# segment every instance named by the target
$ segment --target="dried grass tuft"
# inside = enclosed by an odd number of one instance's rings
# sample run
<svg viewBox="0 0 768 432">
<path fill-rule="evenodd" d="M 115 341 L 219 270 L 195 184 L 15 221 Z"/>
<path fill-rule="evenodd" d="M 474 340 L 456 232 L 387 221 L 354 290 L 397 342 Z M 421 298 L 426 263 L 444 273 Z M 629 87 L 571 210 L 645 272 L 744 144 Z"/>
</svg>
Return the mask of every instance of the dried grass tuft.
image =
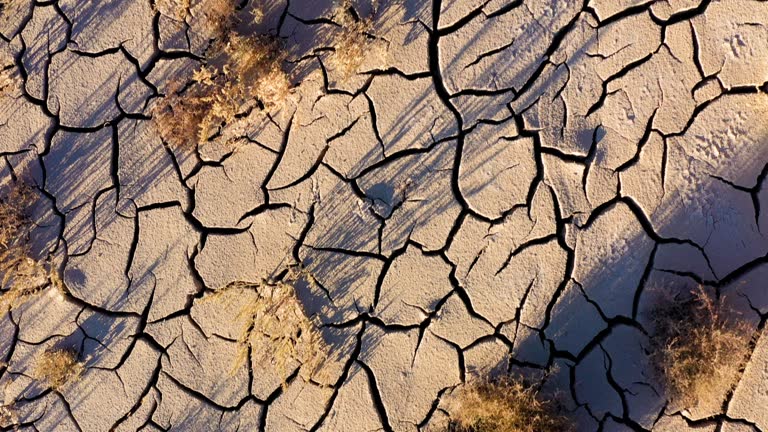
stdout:
<svg viewBox="0 0 768 432">
<path fill-rule="evenodd" d="M 17 186 L 9 190 L 4 196 L 0 196 L 0 246 L 1 250 L 5 250 L 10 249 L 17 245 L 22 243 L 23 238 L 27 233 L 28 229 L 31 224 L 28 214 L 29 207 L 32 203 L 33 199 L 33 194 L 31 188 L 25 184 L 19 183 Z"/>
<path fill-rule="evenodd" d="M 43 263 L 30 257 L 29 238 L 33 223 L 29 216 L 29 210 L 34 202 L 34 193 L 31 187 L 20 183 L 5 195 L 0 197 L 0 289 L 0 311 L 16 308 L 25 302 L 31 295 L 44 289 L 49 286 L 63 287 L 57 274 Z"/>
<path fill-rule="evenodd" d="M 19 420 L 13 405 L 0 405 L 0 427 L 5 428 L 11 427 L 11 426 L 18 426 Z M 14 431 L 16 428 L 14 427 Z"/>
<path fill-rule="evenodd" d="M 257 25 L 263 23 L 266 12 L 266 8 L 263 3 L 253 4 L 252 10 L 250 11 L 251 19 L 251 23 Z"/>
<path fill-rule="evenodd" d="M 178 21 L 183 21 L 187 18 L 191 4 L 190 5 L 190 0 L 156 0 L 154 3 L 155 10 L 165 14 L 169 17 Z"/>
<path fill-rule="evenodd" d="M 45 351 L 37 361 L 34 373 L 36 379 L 45 381 L 51 388 L 58 390 L 68 383 L 77 380 L 84 370 L 83 364 L 77 361 L 77 353 L 73 350 L 59 349 Z"/>
<path fill-rule="evenodd" d="M 300 365 L 300 373 L 307 379 L 311 379 L 320 368 L 327 356 L 328 349 L 319 331 L 316 323 L 307 316 L 290 283 L 282 282 L 273 283 L 263 282 L 259 283 L 235 282 L 224 289 L 248 289 L 257 293 L 256 297 L 242 305 L 238 317 L 244 321 L 238 342 L 240 349 L 233 370 L 238 368 L 249 358 L 249 354 L 256 357 L 252 360 L 262 363 L 271 363 L 276 366 L 284 383 L 290 373 L 289 366 L 294 363 Z"/>
<path fill-rule="evenodd" d="M 354 9 L 350 0 L 343 0 L 336 6 L 334 16 L 341 29 L 334 38 L 332 43 L 333 53 L 330 57 L 330 63 L 344 78 L 348 78 L 359 70 L 370 48 L 370 40 L 368 35 L 373 27 L 373 18 L 365 18 L 358 16 Z"/>
<path fill-rule="evenodd" d="M 511 378 L 501 378 L 493 380 L 481 380 L 470 382 L 457 389 L 457 398 L 451 410 L 451 421 L 446 431 L 457 432 L 562 432 L 574 430 L 571 424 L 563 414 L 558 402 L 543 399 L 538 391 L 519 380 Z"/>
<path fill-rule="evenodd" d="M 749 353 L 749 344 L 752 332 L 749 324 L 734 311 L 726 308 L 700 286 L 689 300 L 682 301 L 671 299 L 660 302 L 651 315 L 654 327 L 653 350 L 650 358 L 660 381 L 665 385 L 669 399 L 675 405 L 687 408 L 719 406 L 723 401 L 723 397 L 738 379 L 740 369 Z"/>
<path fill-rule="evenodd" d="M 239 90 L 244 98 L 254 95 L 266 108 L 276 106 L 284 100 L 290 88 L 288 77 L 282 66 L 287 54 L 280 40 L 274 37 L 265 35 L 253 36 L 247 36 L 232 35 L 224 50 L 229 60 L 228 64 L 224 68 L 225 75 L 229 75 L 231 82 L 237 80 Z"/>
<path fill-rule="evenodd" d="M 196 81 L 187 86 L 180 80 L 175 80 L 169 84 L 165 97 L 154 106 L 152 110 L 153 124 L 163 140 L 174 147 L 195 147 L 202 137 L 210 131 L 210 125 L 204 125 L 203 121 L 208 114 L 209 103 L 207 101 L 213 97 L 214 91 L 206 84 L 202 84 Z"/>
<path fill-rule="evenodd" d="M 226 125 L 231 123 L 250 109 L 253 101 L 257 100 L 266 108 L 277 106 L 285 99 L 290 89 L 289 78 L 281 66 L 287 55 L 278 39 L 268 36 L 256 36 L 248 37 L 233 34 L 223 43 L 214 48 L 211 58 L 224 64 L 220 67 L 209 65 L 195 71 L 189 83 L 175 82 L 170 85 L 167 95 L 153 110 L 154 123 L 162 138 L 168 143 L 175 146 L 188 147 L 207 141 Z"/>
<path fill-rule="evenodd" d="M 15 67 L 11 66 L 11 67 L 4 69 L 0 70 L 0 96 L 13 96 L 16 92 L 21 86 L 22 82 L 17 70 Z M 5 9 L 3 7 L 0 12 Z"/>
<path fill-rule="evenodd" d="M 203 9 L 204 20 L 207 32 L 219 39 L 225 38 L 232 29 L 236 21 L 235 13 L 236 13 L 236 0 L 209 0 Z"/>
</svg>

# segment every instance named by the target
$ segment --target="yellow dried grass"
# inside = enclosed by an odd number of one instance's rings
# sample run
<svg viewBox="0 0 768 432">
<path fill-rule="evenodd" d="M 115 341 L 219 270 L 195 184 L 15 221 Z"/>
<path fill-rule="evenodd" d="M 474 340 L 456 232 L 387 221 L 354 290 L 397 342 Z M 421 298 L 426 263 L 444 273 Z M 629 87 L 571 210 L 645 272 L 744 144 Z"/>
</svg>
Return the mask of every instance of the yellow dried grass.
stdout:
<svg viewBox="0 0 768 432">
<path fill-rule="evenodd" d="M 450 410 L 451 421 L 446 431 L 457 432 L 558 432 L 574 431 L 573 427 L 556 402 L 542 398 L 537 390 L 518 379 L 505 377 L 492 380 L 479 380 L 470 382 L 458 388 L 455 399 Z"/>
<path fill-rule="evenodd" d="M 723 401 L 723 397 L 738 378 L 739 372 L 749 352 L 749 343 L 752 332 L 749 324 L 734 311 L 725 307 L 700 286 L 692 294 L 690 300 L 666 299 L 658 303 L 651 316 L 654 329 L 653 348 L 650 357 L 658 378 L 665 386 L 669 399 L 674 405 L 687 408 L 718 406 Z"/>
<path fill-rule="evenodd" d="M 67 384 L 77 380 L 84 370 L 83 364 L 77 361 L 77 354 L 74 350 L 58 349 L 45 351 L 38 359 L 35 366 L 34 375 L 36 379 L 44 381 L 52 388 L 58 390 L 62 388 Z"/>
</svg>

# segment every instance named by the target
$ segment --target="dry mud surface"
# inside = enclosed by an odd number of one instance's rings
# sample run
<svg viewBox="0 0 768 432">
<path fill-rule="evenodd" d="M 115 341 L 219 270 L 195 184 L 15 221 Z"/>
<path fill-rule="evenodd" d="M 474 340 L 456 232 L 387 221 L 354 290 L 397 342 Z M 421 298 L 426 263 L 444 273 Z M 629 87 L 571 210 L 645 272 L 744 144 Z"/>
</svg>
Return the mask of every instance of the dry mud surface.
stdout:
<svg viewBox="0 0 768 432">
<path fill-rule="evenodd" d="M 330 0 L 274 0 L 255 32 L 276 32 L 288 42 L 296 86 L 283 106 L 268 113 L 256 109 L 212 141 L 192 150 L 166 145 L 153 128 L 149 112 L 170 81 L 197 68 L 210 41 L 203 17 L 207 2 L 194 0 L 185 21 L 154 9 L 149 0 L 20 0 L 0 18 L 2 68 L 15 71 L 23 86 L 0 100 L 0 182 L 8 188 L 22 172 L 40 188 L 33 252 L 58 264 L 68 295 L 49 289 L 0 318 L 0 400 L 13 406 L 22 430 L 335 431 L 419 431 L 445 420 L 443 398 L 476 371 L 505 370 L 534 377 L 545 368 L 558 368 L 543 385 L 560 391 L 582 431 L 768 431 L 768 335 L 757 337 L 768 314 L 768 94 L 768 2 L 750 0 L 379 0 L 370 55 L 356 75 L 343 80 L 327 61 L 327 35 L 337 29 Z M 724 406 L 690 412 L 669 406 L 647 363 L 648 313 L 654 289 L 689 289 L 700 284 L 719 290 L 757 329 L 754 353 Z M 319 284 L 297 287 L 301 302 L 318 321 L 332 353 L 321 380 L 291 374 L 284 388 L 274 367 L 252 360 L 238 364 L 239 300 L 208 299 L 215 290 L 235 281 L 268 279 L 290 263 L 302 263 Z M 56 346 L 76 347 L 86 368 L 79 381 L 54 392 L 33 379 L 34 358 Z M 355 2 L 363 15 L 370 4 Z"/>
</svg>

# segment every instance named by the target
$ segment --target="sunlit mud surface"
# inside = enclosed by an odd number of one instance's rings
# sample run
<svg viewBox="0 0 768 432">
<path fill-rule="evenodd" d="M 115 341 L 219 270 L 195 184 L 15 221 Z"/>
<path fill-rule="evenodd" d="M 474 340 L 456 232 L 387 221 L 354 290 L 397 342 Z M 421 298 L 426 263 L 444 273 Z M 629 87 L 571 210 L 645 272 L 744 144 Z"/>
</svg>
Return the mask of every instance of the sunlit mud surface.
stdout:
<svg viewBox="0 0 768 432">
<path fill-rule="evenodd" d="M 0 428 L 30 431 L 428 431 L 442 428 L 451 414 L 445 402 L 455 387 L 477 375 L 509 372 L 535 382 L 562 400 L 579 431 L 768 431 L 768 335 L 761 336 L 768 310 L 768 2 L 753 0 L 391 0 L 349 2 L 355 16 L 369 20 L 363 59 L 352 74 L 342 72 L 332 46 L 343 26 L 338 4 L 330 0 L 240 1 L 237 31 L 280 36 L 293 89 L 277 107 L 253 106 L 197 146 L 176 146 L 162 140 L 152 119 L 153 108 L 176 80 L 187 81 L 203 63 L 217 36 L 205 13 L 217 0 L 195 0 L 179 14 L 155 0 L 15 0 L 0 13 L 0 193 L 24 183 L 34 186 L 30 255 L 60 273 L 62 284 L 41 289 L 0 318 Z M 671 404 L 649 366 L 650 315 L 659 293 L 685 296 L 699 284 L 717 293 L 753 329 L 752 354 L 734 387 L 723 389 L 723 404 L 688 409 Z M 294 285 L 305 312 L 316 322 L 329 352 L 317 374 L 303 374 L 299 362 L 289 363 L 285 384 L 279 367 L 242 346 L 244 296 L 220 289 L 234 282 L 282 279 L 288 267 L 299 264 L 310 277 Z M 35 376 L 36 359 L 52 348 L 75 350 L 84 368 L 77 380 L 54 390 Z"/>
</svg>

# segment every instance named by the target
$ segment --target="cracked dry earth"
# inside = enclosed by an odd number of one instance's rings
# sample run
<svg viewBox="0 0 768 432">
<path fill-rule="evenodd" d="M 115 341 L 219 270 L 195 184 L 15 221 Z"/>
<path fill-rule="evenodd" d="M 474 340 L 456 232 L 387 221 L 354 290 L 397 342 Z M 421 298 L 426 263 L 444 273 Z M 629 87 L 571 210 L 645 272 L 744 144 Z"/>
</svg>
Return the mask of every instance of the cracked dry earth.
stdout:
<svg viewBox="0 0 768 432">
<path fill-rule="evenodd" d="M 360 16 L 374 15 L 368 56 L 355 75 L 342 77 L 329 62 L 329 34 L 339 30 L 331 0 L 274 0 L 252 32 L 278 34 L 288 47 L 294 87 L 284 104 L 267 112 L 256 108 L 195 149 L 165 144 L 152 126 L 151 111 L 170 83 L 199 67 L 212 38 L 204 17 L 209 0 L 193 0 L 184 20 L 157 7 L 154 0 L 18 0 L 0 16 L 1 68 L 16 75 L 21 85 L 0 98 L 0 182 L 6 190 L 24 177 L 37 187 L 31 252 L 59 268 L 65 290 L 46 289 L 0 318 L 0 399 L 14 410 L 18 426 L 4 419 L 1 428 L 46 431 L 170 430 L 189 431 L 426 431 L 447 421 L 446 397 L 473 373 L 503 370 L 542 380 L 541 385 L 560 394 L 581 431 L 768 431 L 768 334 L 760 336 L 768 313 L 768 145 L 768 2 L 753 0 L 390 0 L 352 2 Z M 655 290 L 690 290 L 698 284 L 714 288 L 754 329 L 753 354 L 722 405 L 687 411 L 668 403 L 648 364 L 649 315 Z M 237 364 L 241 297 L 223 301 L 215 291 L 233 282 L 279 277 L 288 264 L 301 263 L 318 283 L 296 286 L 300 302 L 317 321 L 330 351 L 321 378 L 308 379 L 294 370 L 283 387 L 276 368 L 255 358 Z M 86 368 L 78 381 L 55 391 L 34 379 L 34 362 L 47 348 L 75 347 Z M 242 14 L 255 5 L 241 1 Z"/>
</svg>

